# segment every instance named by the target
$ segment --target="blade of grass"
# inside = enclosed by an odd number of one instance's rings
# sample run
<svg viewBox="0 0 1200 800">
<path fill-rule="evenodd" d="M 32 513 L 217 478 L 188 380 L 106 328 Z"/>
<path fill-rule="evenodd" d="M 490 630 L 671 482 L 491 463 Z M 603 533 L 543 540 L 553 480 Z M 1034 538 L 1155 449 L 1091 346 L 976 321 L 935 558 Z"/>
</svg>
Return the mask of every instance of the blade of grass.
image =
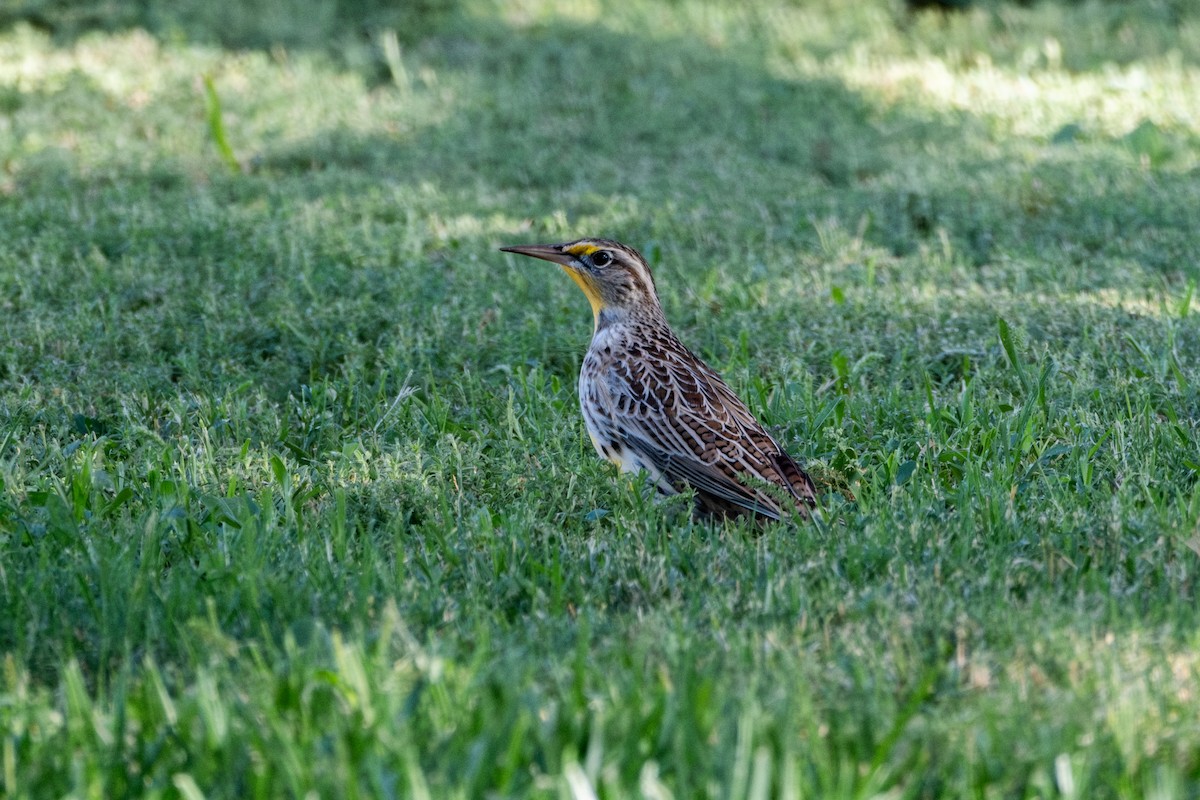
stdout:
<svg viewBox="0 0 1200 800">
<path fill-rule="evenodd" d="M 238 173 L 242 171 L 239 163 L 229 143 L 224 124 L 222 106 L 211 75 L 205 74 L 202 78 L 205 93 L 206 117 L 210 136 L 222 160 L 231 172 Z"/>
</svg>

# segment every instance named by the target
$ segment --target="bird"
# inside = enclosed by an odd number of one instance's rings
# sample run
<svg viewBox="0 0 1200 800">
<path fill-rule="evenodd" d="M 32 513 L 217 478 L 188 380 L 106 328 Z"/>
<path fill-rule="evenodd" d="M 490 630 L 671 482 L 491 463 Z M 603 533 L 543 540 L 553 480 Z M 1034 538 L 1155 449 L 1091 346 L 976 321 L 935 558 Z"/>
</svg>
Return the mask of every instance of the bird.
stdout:
<svg viewBox="0 0 1200 800">
<path fill-rule="evenodd" d="M 584 292 L 593 310 L 594 331 L 581 367 L 578 386 L 580 405 L 590 439 L 599 455 L 616 465 L 621 473 L 645 473 L 662 495 L 694 491 L 696 518 L 751 517 L 758 521 L 807 518 L 817 499 L 813 480 L 770 434 L 720 376 L 681 342 L 665 317 L 648 263 L 637 250 L 612 239 L 586 238 L 564 243 L 506 246 L 502 251 L 552 262 L 560 266 Z"/>
</svg>

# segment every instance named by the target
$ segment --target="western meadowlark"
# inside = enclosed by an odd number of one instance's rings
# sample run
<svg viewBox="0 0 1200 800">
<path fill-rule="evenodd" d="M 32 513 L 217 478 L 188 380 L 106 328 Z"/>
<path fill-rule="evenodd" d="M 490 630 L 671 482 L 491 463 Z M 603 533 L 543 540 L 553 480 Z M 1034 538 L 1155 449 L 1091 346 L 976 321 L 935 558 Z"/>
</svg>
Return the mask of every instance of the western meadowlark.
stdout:
<svg viewBox="0 0 1200 800">
<path fill-rule="evenodd" d="M 648 264 L 635 249 L 608 239 L 584 239 L 562 244 L 505 247 L 501 250 L 558 263 L 588 296 L 594 315 L 594 333 L 580 372 L 579 395 L 586 426 L 597 452 L 626 472 L 645 471 L 661 492 L 671 495 L 692 487 L 700 513 L 721 516 L 751 515 L 776 521 L 795 511 L 805 517 L 816 496 L 811 479 L 763 427 L 719 375 L 683 345 L 665 320 Z"/>
</svg>

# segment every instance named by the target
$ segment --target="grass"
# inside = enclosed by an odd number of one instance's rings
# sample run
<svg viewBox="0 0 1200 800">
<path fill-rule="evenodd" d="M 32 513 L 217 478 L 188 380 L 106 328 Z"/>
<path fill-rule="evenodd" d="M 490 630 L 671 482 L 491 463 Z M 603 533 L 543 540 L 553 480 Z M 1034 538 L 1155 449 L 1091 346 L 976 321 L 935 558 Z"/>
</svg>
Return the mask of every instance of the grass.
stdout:
<svg viewBox="0 0 1200 800">
<path fill-rule="evenodd" d="M 0 779 L 5 797 L 826 797 L 1200 798 L 1200 370 L 1200 238 L 1200 15 L 1183 2 L 983 5 L 961 15 L 906 15 L 896 3 L 476 2 L 405 8 L 262 5 L 218 25 L 208 5 L 97 6 L 93 16 L 46 1 L 0 32 Z M 670 320 L 829 487 L 852 487 L 855 503 L 829 493 L 819 525 L 696 524 L 598 461 L 581 427 L 574 384 L 591 325 L 585 299 L 553 268 L 500 255 L 496 246 L 588 235 L 617 236 L 649 254 Z"/>
</svg>

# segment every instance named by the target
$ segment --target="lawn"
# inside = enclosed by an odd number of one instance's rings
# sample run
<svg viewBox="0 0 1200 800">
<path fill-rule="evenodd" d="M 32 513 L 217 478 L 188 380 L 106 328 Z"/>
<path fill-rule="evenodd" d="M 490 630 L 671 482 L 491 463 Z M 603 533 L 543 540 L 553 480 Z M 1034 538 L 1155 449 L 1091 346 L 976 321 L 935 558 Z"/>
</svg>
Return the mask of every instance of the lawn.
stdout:
<svg viewBox="0 0 1200 800">
<path fill-rule="evenodd" d="M 963 13 L 908 13 L 898 1 L 428 0 L 421 2 L 75 3 L 29 0 L 0 14 L 0 790 L 5 797 L 818 798 L 1200 798 L 1200 8 L 1185 0 L 983 3 Z M 669 319 L 817 478 L 826 493 L 813 523 L 698 522 L 596 458 L 579 415 L 575 381 L 593 324 L 585 297 L 553 266 L 497 252 L 499 245 L 616 237 L 648 255 Z"/>
</svg>

